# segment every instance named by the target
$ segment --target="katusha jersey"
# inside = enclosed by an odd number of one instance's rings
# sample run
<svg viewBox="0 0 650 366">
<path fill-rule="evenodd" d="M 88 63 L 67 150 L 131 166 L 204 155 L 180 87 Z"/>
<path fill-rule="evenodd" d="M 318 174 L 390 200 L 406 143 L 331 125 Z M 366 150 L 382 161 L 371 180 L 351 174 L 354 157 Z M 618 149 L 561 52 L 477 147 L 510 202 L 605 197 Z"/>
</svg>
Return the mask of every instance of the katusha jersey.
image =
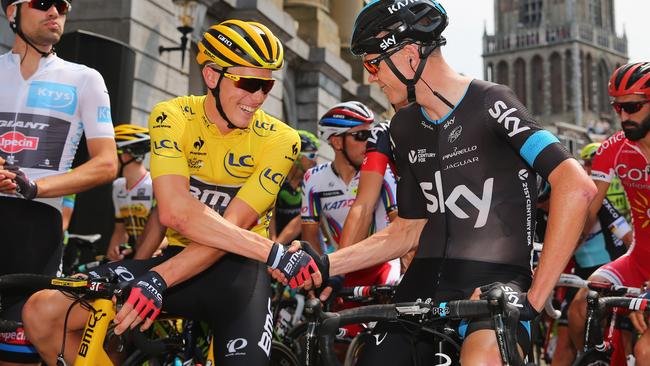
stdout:
<svg viewBox="0 0 650 366">
<path fill-rule="evenodd" d="M 189 180 L 191 195 L 222 215 L 233 198 L 237 197 L 245 202 L 259 214 L 259 218 L 252 231 L 267 237 L 271 209 L 276 199 L 277 194 L 300 150 L 300 140 L 296 131 L 280 121 L 270 116 L 260 109 L 255 114 L 251 125 L 246 129 L 236 129 L 224 136 L 216 126 L 207 119 L 203 108 L 206 96 L 184 96 L 157 104 L 151 113 L 149 123 L 151 142 L 151 173 L 154 180 L 161 175 L 181 175 Z M 168 229 L 167 238 L 171 245 L 185 246 L 190 242 L 174 230 Z"/>
<path fill-rule="evenodd" d="M 316 223 L 323 222 L 328 238 L 334 242 L 328 244 L 334 248 L 338 248 L 341 233 L 346 217 L 356 198 L 360 174 L 356 174 L 347 186 L 333 168 L 333 163 L 329 162 L 309 169 L 304 176 L 302 186 L 302 197 L 301 218 L 304 223 Z M 395 180 L 389 168 L 384 174 L 384 180 L 379 199 L 375 208 L 369 234 L 379 231 L 389 224 L 388 214 L 397 208 L 395 197 Z"/>
<path fill-rule="evenodd" d="M 637 143 L 626 139 L 624 132 L 620 131 L 615 134 L 605 141 L 598 150 L 592 161 L 592 179 L 599 181 L 610 182 L 615 176 L 619 178 L 625 190 L 631 210 L 634 239 L 634 243 L 629 253 L 641 263 L 650 263 L 650 165 Z"/>
<path fill-rule="evenodd" d="M 148 172 L 140 178 L 133 187 L 126 187 L 126 178 L 122 177 L 117 179 L 113 182 L 113 188 L 112 195 L 116 221 L 122 222 L 125 226 L 126 231 L 129 237 L 129 242 L 134 248 L 138 238 L 142 235 L 152 209 L 155 205 L 151 175 Z"/>
<path fill-rule="evenodd" d="M 41 58 L 37 71 L 29 79 L 24 80 L 20 71 L 20 55 L 9 52 L 0 57 L 0 156 L 10 164 L 17 165 L 32 180 L 65 173 L 70 169 L 82 134 L 89 140 L 96 138 L 112 138 L 114 134 L 111 115 L 109 96 L 102 76 L 95 70 L 80 64 L 65 61 L 55 55 Z M 37 198 L 37 200 L 62 210 L 62 198 Z M 22 198 L 19 194 L 13 197 Z"/>
<path fill-rule="evenodd" d="M 413 104 L 398 111 L 390 125 L 390 134 L 400 179 L 397 186 L 398 216 L 408 219 L 428 219 L 420 237 L 415 261 L 422 259 L 452 259 L 511 265 L 530 272 L 530 266 L 534 229 L 537 192 L 536 175 L 541 175 L 545 179 L 562 162 L 571 156 L 557 138 L 537 124 L 511 90 L 503 86 L 474 79 L 454 109 L 438 120 L 432 120 L 421 106 Z"/>
</svg>

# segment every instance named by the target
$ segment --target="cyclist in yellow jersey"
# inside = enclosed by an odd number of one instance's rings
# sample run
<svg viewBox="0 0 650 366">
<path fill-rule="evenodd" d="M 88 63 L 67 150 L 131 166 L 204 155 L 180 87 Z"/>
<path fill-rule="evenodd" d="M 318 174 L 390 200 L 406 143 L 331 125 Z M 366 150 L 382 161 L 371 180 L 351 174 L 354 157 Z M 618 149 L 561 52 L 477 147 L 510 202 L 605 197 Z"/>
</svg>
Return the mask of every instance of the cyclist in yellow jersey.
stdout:
<svg viewBox="0 0 650 366">
<path fill-rule="evenodd" d="M 292 255 L 282 246 L 267 239 L 269 215 L 279 189 L 300 150 L 299 136 L 294 130 L 260 109 L 273 85 L 271 71 L 281 68 L 283 56 L 282 44 L 266 27 L 259 23 L 229 20 L 209 28 L 200 44 L 197 60 L 202 66 L 203 79 L 210 90 L 209 95 L 180 97 L 158 104 L 152 111 L 149 122 L 151 141 L 151 171 L 160 221 L 168 230 L 170 246 L 162 256 L 144 260 L 126 260 L 111 263 L 88 273 L 92 277 L 114 273 L 123 281 L 129 281 L 130 295 L 116 319 L 115 333 L 120 334 L 132 327 L 148 328 L 162 308 L 170 313 L 208 322 L 212 326 L 215 362 L 219 365 L 268 365 L 271 343 L 272 314 L 270 307 L 270 278 L 262 261 L 271 267 L 283 270 L 288 278 L 305 278 L 307 272 L 323 266 L 304 251 Z M 61 346 L 63 321 L 71 301 L 58 292 L 42 291 L 31 297 L 26 306 L 26 331 L 35 338 L 34 344 L 46 361 L 53 363 Z M 79 332 L 69 332 L 83 328 L 86 311 L 77 306 L 69 317 L 65 359 L 72 357 L 80 339 Z"/>
</svg>

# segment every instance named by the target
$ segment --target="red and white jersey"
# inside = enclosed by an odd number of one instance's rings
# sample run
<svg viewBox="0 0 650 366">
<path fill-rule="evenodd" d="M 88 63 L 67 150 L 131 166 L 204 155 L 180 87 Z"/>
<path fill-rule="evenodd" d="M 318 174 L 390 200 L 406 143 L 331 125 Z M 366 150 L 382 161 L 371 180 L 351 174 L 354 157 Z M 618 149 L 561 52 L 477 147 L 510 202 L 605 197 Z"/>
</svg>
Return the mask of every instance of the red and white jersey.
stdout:
<svg viewBox="0 0 650 366">
<path fill-rule="evenodd" d="M 629 254 L 650 264 L 650 257 L 650 165 L 637 143 L 626 139 L 623 130 L 612 136 L 603 143 L 597 152 L 592 162 L 592 179 L 610 183 L 615 175 L 620 179 L 628 199 L 631 209 L 634 232 L 634 244 Z"/>
</svg>

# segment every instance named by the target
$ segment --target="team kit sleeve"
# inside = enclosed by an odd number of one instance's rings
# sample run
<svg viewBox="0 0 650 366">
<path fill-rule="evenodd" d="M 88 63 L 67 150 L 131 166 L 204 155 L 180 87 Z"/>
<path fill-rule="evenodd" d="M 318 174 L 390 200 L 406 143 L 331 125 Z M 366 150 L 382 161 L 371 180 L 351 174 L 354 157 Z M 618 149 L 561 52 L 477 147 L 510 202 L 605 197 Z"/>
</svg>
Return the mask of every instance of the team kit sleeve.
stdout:
<svg viewBox="0 0 650 366">
<path fill-rule="evenodd" d="M 237 197 L 245 202 L 255 210 L 259 215 L 273 206 L 282 185 L 288 173 L 298 156 L 300 149 L 300 138 L 297 132 L 291 128 L 286 128 L 277 132 L 272 136 L 267 137 L 265 144 L 256 160 L 256 168 L 254 172 L 238 192 Z"/>
<path fill-rule="evenodd" d="M 361 167 L 361 171 L 375 172 L 383 176 L 386 171 L 386 167 L 392 157 L 388 156 L 391 151 L 388 130 L 388 124 L 383 123 L 375 125 L 371 130 L 371 136 L 367 142 L 366 156 Z"/>
<path fill-rule="evenodd" d="M 405 155 L 401 154 L 399 150 L 401 140 L 399 137 L 400 130 L 392 126 L 407 126 L 411 123 L 401 123 L 397 120 L 392 120 L 390 133 L 395 143 L 393 150 L 395 158 L 395 165 L 400 177 L 397 183 L 397 194 L 398 216 L 407 219 L 420 219 L 427 218 L 427 205 L 423 190 L 420 186 L 412 170 L 412 166 Z M 396 119 L 400 117 L 402 110 L 397 115 L 392 118 Z M 433 187 L 428 188 L 433 189 Z"/>
<path fill-rule="evenodd" d="M 609 230 L 618 238 L 621 239 L 627 234 L 632 231 L 632 229 L 626 220 L 618 211 L 606 196 L 603 201 L 603 204 L 600 209 L 598 215 L 602 223 L 606 225 Z"/>
<path fill-rule="evenodd" d="M 112 186 L 112 199 L 114 210 L 114 215 L 115 221 L 122 221 L 123 218 L 121 214 L 121 210 L 119 206 L 119 202 L 117 197 L 119 189 L 120 189 L 119 184 L 119 178 L 115 180 L 114 179 Z"/>
<path fill-rule="evenodd" d="M 88 140 L 95 138 L 110 138 L 114 137 L 114 133 L 111 114 L 110 99 L 105 83 L 101 75 L 94 69 L 87 68 L 83 71 L 86 75 L 84 84 L 79 91 L 79 104 L 80 120 L 83 121 L 84 132 Z"/>
<path fill-rule="evenodd" d="M 615 177 L 615 160 L 617 152 L 620 149 L 621 145 L 624 141 L 624 131 L 619 131 L 602 143 L 592 160 L 592 169 L 591 176 L 593 180 L 611 183 L 613 178 Z"/>
<path fill-rule="evenodd" d="M 182 140 L 186 128 L 185 119 L 175 111 L 182 110 L 171 101 L 160 103 L 154 107 L 149 118 L 148 124 L 151 141 L 151 147 L 150 172 L 153 179 L 163 175 L 180 175 L 189 179 L 189 170 L 185 156 L 184 147 Z"/>
<path fill-rule="evenodd" d="M 551 172 L 563 161 L 573 157 L 552 133 L 542 128 L 532 117 L 526 108 L 509 88 L 501 85 L 494 85 L 487 90 L 485 101 L 486 122 L 488 129 L 509 143 L 514 150 L 539 174 L 546 180 Z"/>
<path fill-rule="evenodd" d="M 314 185 L 315 181 L 313 178 L 314 177 L 314 173 L 319 166 L 317 166 L 308 170 L 305 174 L 301 186 L 301 221 L 304 223 L 319 223 L 321 207 L 320 199 Z"/>
</svg>

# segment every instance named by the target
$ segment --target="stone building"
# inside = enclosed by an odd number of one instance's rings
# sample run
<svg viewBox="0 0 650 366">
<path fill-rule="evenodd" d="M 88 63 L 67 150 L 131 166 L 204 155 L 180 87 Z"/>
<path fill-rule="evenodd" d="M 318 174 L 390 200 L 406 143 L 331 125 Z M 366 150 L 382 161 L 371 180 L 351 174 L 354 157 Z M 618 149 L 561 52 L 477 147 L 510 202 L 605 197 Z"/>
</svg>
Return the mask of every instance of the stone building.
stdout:
<svg viewBox="0 0 650 366">
<path fill-rule="evenodd" d="M 132 98 L 130 102 L 130 115 L 113 116 L 115 121 L 145 125 L 149 112 L 156 103 L 180 95 L 205 93 L 200 70 L 194 59 L 197 47 L 196 42 L 210 25 L 232 18 L 258 21 L 265 24 L 282 40 L 285 47 L 286 66 L 274 75 L 278 80 L 263 108 L 295 127 L 315 131 L 318 118 L 332 105 L 341 101 L 356 99 L 368 104 L 376 113 L 383 113 L 391 107 L 378 87 L 366 85 L 362 64 L 349 53 L 349 41 L 355 17 L 364 5 L 364 0 L 198 0 L 197 23 L 190 35 L 189 53 L 181 64 L 181 52 L 175 51 L 159 54 L 159 47 L 178 46 L 181 34 L 177 29 L 177 8 L 171 0 L 75 0 L 66 24 L 66 34 L 80 29 L 119 41 L 132 49 L 136 55 L 133 75 L 119 75 L 125 78 L 132 78 Z M 14 37 L 4 16 L 0 19 L 0 52 L 5 52 L 13 42 Z M 111 62 L 112 54 L 105 54 L 107 62 Z M 187 0 L 173 0 L 181 3 Z"/>
<path fill-rule="evenodd" d="M 495 18 L 495 31 L 493 35 L 484 33 L 484 79 L 509 85 L 537 119 L 546 124 L 561 122 L 584 126 L 594 121 L 614 121 L 615 117 L 609 102 L 607 87 L 609 77 L 615 68 L 627 62 L 627 37 L 616 35 L 614 0 L 494 0 Z"/>
</svg>

